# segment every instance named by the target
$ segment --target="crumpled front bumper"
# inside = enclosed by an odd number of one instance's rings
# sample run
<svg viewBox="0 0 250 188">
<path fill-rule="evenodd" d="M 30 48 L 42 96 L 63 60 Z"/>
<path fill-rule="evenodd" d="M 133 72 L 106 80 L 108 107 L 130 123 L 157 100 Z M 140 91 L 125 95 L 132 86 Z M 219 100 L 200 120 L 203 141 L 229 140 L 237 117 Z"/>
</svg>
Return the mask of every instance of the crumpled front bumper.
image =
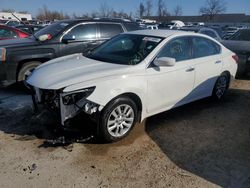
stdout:
<svg viewBox="0 0 250 188">
<path fill-rule="evenodd" d="M 33 88 L 33 92 L 31 92 L 32 99 L 34 106 L 35 111 L 39 113 L 46 109 L 47 109 L 53 113 L 54 113 L 60 117 L 61 124 L 64 125 L 66 121 L 74 117 L 81 112 L 84 112 L 90 115 L 100 112 L 103 108 L 104 107 L 100 105 L 88 100 L 84 98 L 80 100 L 76 103 L 71 105 L 67 105 L 63 104 L 63 102 L 62 97 L 67 94 L 63 93 L 58 94 L 59 100 L 55 101 L 57 108 L 50 109 L 43 100 L 43 90 L 42 90 L 38 88 Z"/>
</svg>

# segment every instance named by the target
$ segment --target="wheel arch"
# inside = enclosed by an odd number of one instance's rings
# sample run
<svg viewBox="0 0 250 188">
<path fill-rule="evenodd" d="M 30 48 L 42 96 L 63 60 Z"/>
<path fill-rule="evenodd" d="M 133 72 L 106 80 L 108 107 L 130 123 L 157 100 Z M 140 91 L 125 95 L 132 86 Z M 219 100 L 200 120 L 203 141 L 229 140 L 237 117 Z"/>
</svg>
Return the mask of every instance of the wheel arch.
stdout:
<svg viewBox="0 0 250 188">
<path fill-rule="evenodd" d="M 141 116 L 143 107 L 141 98 L 136 94 L 131 92 L 128 92 L 120 94 L 112 99 L 106 104 L 104 108 L 107 106 L 113 101 L 117 99 L 122 97 L 126 97 L 134 101 L 138 109 L 137 120 L 139 123 L 141 120 Z"/>
<path fill-rule="evenodd" d="M 41 64 L 45 62 L 50 60 L 50 58 L 36 58 L 32 59 L 25 59 L 18 62 L 18 65 L 16 71 L 16 79 L 17 81 L 18 77 L 19 72 L 25 63 L 34 62 L 40 62 Z"/>
</svg>

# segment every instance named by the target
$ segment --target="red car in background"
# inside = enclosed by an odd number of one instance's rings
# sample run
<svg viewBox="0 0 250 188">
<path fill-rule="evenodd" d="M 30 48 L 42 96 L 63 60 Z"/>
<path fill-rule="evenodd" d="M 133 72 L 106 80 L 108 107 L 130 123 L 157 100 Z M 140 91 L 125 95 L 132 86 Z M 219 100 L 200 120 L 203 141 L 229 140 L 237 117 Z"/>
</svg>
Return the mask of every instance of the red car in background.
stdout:
<svg viewBox="0 0 250 188">
<path fill-rule="evenodd" d="M 0 25 L 0 40 L 11 39 L 21 38 L 25 38 L 31 35 L 29 35 L 29 34 L 25 32 L 15 28 L 4 25 Z"/>
</svg>

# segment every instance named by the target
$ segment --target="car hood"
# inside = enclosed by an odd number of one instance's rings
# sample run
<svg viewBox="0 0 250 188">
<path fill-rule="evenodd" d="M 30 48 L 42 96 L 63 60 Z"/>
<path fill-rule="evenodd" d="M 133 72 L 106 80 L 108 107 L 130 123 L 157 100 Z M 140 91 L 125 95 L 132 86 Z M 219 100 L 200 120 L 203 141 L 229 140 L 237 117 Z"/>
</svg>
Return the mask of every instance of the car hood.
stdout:
<svg viewBox="0 0 250 188">
<path fill-rule="evenodd" d="M 250 41 L 240 41 L 228 40 L 224 40 L 220 42 L 226 47 L 232 51 L 236 53 L 242 54 L 250 52 Z"/>
<path fill-rule="evenodd" d="M 38 88 L 45 89 L 51 89 L 56 90 L 64 88 L 68 86 L 83 82 L 90 81 L 96 79 L 104 78 L 123 74 L 128 72 L 131 66 L 127 65 L 122 65 L 109 63 L 98 61 L 84 57 L 81 53 L 62 57 L 55 59 L 43 64 L 35 69 L 32 73 L 27 80 L 28 84 Z"/>
<path fill-rule="evenodd" d="M 5 47 L 9 48 L 7 47 L 23 46 L 30 45 L 34 43 L 36 43 L 38 42 L 34 39 L 30 37 L 28 38 L 23 38 L 13 39 L 1 40 L 0 45 L 0 47 Z"/>
</svg>

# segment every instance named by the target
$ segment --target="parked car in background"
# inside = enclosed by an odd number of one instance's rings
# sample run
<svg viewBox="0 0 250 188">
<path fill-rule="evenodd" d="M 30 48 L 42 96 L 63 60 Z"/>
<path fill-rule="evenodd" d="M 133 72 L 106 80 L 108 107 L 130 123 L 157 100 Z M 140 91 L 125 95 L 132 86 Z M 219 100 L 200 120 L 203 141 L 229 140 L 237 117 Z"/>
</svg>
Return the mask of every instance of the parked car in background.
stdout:
<svg viewBox="0 0 250 188">
<path fill-rule="evenodd" d="M 25 32 L 15 28 L 6 26 L 4 25 L 0 25 L 0 40 L 13 39 L 22 38 L 26 38 L 30 35 L 29 34 Z M 1 46 L 1 41 L 0 44 Z"/>
<path fill-rule="evenodd" d="M 14 40 L 8 40 L 0 43 L 0 81 L 6 85 L 18 81 L 24 81 L 34 68 L 43 63 L 54 58 L 76 53 L 86 53 L 112 37 L 120 33 L 138 29 L 139 27 L 136 23 L 127 21 L 121 21 L 103 20 L 69 20 L 59 21 L 53 24 L 49 25 L 35 33 L 34 35 L 22 40 L 18 39 Z"/>
<path fill-rule="evenodd" d="M 15 20 L 0 20 L 0 25 L 4 25 L 12 27 L 19 25 L 20 25 L 20 22 Z"/>
<path fill-rule="evenodd" d="M 179 20 L 173 20 L 168 24 L 167 24 L 169 29 L 179 29 L 185 26 L 185 23 Z"/>
<path fill-rule="evenodd" d="M 154 25 L 151 24 L 147 25 L 141 26 L 142 29 L 144 29 L 157 30 L 158 29 L 158 25 L 156 24 L 152 24 Z"/>
<path fill-rule="evenodd" d="M 227 40 L 223 40 L 222 43 L 225 46 L 229 49 L 236 53 L 238 56 L 239 57 L 238 66 L 237 76 L 242 77 L 240 76 L 244 76 L 247 72 L 250 72 L 250 29 L 241 29 L 233 35 Z"/>
<path fill-rule="evenodd" d="M 196 33 L 168 30 L 141 30 L 118 35 L 95 49 L 87 55 L 77 54 L 59 58 L 50 61 L 36 68 L 29 77 L 27 81 L 36 93 L 36 97 L 40 103 L 53 112 L 57 112 L 61 120 L 62 125 L 64 125 L 79 112 L 85 112 L 95 119 L 99 126 L 98 130 L 101 137 L 106 141 L 110 142 L 118 140 L 126 136 L 131 130 L 136 122 L 140 122 L 150 116 L 182 105 L 202 98 L 212 96 L 216 99 L 221 99 L 224 95 L 236 73 L 237 65 L 235 59 L 237 59 L 236 55 L 218 42 L 210 37 Z M 34 105 L 38 104 L 34 101 Z"/>
<path fill-rule="evenodd" d="M 228 39 L 235 33 L 240 29 L 236 27 L 227 27 L 222 31 L 224 31 L 224 35 L 223 39 Z"/>
<path fill-rule="evenodd" d="M 28 21 L 30 25 L 42 25 L 43 23 L 43 22 L 39 20 L 33 19 L 34 20 L 30 20 Z"/>
<path fill-rule="evenodd" d="M 44 26 L 38 25 L 17 25 L 19 26 L 14 27 L 19 29 L 30 34 L 36 33 L 38 31 L 43 28 L 44 28 Z"/>
<path fill-rule="evenodd" d="M 183 27 L 179 29 L 182 29 L 180 30 L 186 31 L 190 31 L 203 34 L 207 35 L 219 41 L 221 40 L 221 38 L 219 34 L 213 29 L 206 27 Z"/>
</svg>

